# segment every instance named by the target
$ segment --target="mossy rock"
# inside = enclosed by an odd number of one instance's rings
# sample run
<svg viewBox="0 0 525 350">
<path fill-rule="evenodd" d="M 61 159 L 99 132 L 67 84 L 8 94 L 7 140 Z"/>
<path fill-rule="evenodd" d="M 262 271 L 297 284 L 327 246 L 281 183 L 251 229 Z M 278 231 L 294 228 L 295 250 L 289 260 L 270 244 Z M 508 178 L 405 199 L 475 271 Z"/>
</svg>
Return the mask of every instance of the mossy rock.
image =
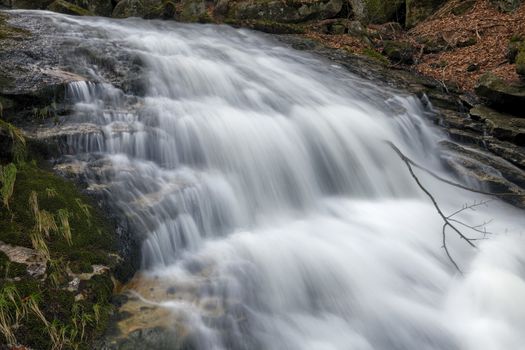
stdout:
<svg viewBox="0 0 525 350">
<path fill-rule="evenodd" d="M 523 114 L 523 107 L 525 104 L 525 85 L 521 84 L 510 84 L 497 76 L 491 72 L 487 72 L 479 80 L 475 88 L 475 91 L 477 95 L 486 101 L 486 103 L 498 110 L 513 113 Z"/>
<path fill-rule="evenodd" d="M 435 12 L 446 0 L 406 0 L 406 14 L 405 25 L 409 28 L 414 26 L 421 22 L 427 18 Z"/>
<path fill-rule="evenodd" d="M 507 13 L 512 12 L 519 8 L 522 3 L 522 0 L 490 0 L 491 4 L 494 6 L 501 12 Z"/>
<path fill-rule="evenodd" d="M 410 44 L 406 42 L 396 41 L 383 41 L 384 48 L 383 49 L 383 54 L 390 59 L 393 63 L 397 63 L 412 64 L 415 51 L 414 47 Z"/>
<path fill-rule="evenodd" d="M 64 0 L 56 0 L 46 8 L 51 11 L 72 15 L 83 16 L 90 16 L 95 15 L 91 11 Z"/>
<path fill-rule="evenodd" d="M 334 17 L 342 10 L 343 4 L 343 0 L 317 0 L 313 1 L 303 0 L 289 0 L 285 1 L 273 0 L 268 1 L 239 1 L 228 3 L 228 10 L 226 18 L 231 21 L 258 20 L 287 23 L 300 23 L 312 20 L 320 20 Z"/>
<path fill-rule="evenodd" d="M 24 29 L 12 26 L 7 21 L 8 16 L 0 12 L 0 41 L 8 39 L 15 40 L 22 40 L 30 36 L 30 32 Z M 10 83 L 12 82 L 2 81 L 8 78 L 0 76 L 0 87 L 6 83 Z M 0 50 L 2 50 L 2 46 L 0 42 Z"/>
<path fill-rule="evenodd" d="M 372 59 L 373 60 L 385 65 L 388 65 L 389 62 L 387 58 L 379 52 L 371 48 L 365 48 L 362 53 L 365 56 Z"/>
<path fill-rule="evenodd" d="M 111 234 L 111 228 L 96 208 L 89 204 L 89 200 L 78 192 L 74 184 L 63 179 L 30 163 L 17 165 L 18 169 L 11 206 L 11 213 L 4 209 L 0 213 L 0 220 L 3 224 L 0 229 L 0 240 L 10 244 L 31 247 L 29 234 L 35 223 L 28 201 L 32 190 L 37 193 L 40 208 L 54 214 L 60 209 L 66 209 L 69 214 L 69 220 L 73 242 L 71 246 L 58 233 L 52 233 L 48 244 L 54 258 L 64 258 L 72 261 L 80 259 L 91 264 L 108 264 L 110 260 L 107 256 L 109 252 L 114 252 L 115 241 Z"/>
<path fill-rule="evenodd" d="M 10 278 L 18 277 L 26 275 L 27 271 L 27 266 L 24 264 L 10 261 L 9 257 L 5 253 L 0 250 L 0 276 Z"/>
<path fill-rule="evenodd" d="M 452 14 L 456 16 L 460 16 L 467 13 L 468 12 L 473 8 L 476 3 L 476 0 L 468 0 L 462 2 L 455 7 L 451 10 Z"/>
<path fill-rule="evenodd" d="M 5 6 L 15 9 L 44 9 L 53 1 L 51 0 L 8 0 L 4 1 Z"/>
<path fill-rule="evenodd" d="M 349 0 L 355 18 L 366 23 L 375 23 L 380 24 L 393 21 L 395 22 L 399 22 L 403 20 L 405 9 L 405 0 Z"/>
<path fill-rule="evenodd" d="M 224 23 L 236 27 L 250 28 L 252 29 L 272 34 L 302 34 L 306 31 L 302 26 L 298 24 L 284 23 L 275 22 L 271 21 L 255 20 L 247 20 L 243 21 L 233 20 L 225 20 Z"/>
</svg>

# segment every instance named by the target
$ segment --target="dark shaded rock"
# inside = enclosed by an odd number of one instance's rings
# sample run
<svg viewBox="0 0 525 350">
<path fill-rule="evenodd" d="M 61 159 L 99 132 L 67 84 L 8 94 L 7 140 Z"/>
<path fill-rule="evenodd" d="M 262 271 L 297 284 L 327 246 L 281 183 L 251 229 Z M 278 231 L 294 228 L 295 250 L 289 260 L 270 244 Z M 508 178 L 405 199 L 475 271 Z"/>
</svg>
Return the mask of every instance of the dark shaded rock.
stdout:
<svg viewBox="0 0 525 350">
<path fill-rule="evenodd" d="M 467 68 L 467 72 L 474 72 L 479 70 L 479 65 L 477 64 L 470 64 Z"/>
<path fill-rule="evenodd" d="M 120 0 L 116 5 L 112 13 L 112 17 L 118 18 L 137 17 L 142 17 L 153 18 L 160 17 L 163 12 L 163 4 L 161 0 Z"/>
<path fill-rule="evenodd" d="M 422 45 L 423 45 L 423 52 L 426 53 L 436 53 L 441 52 L 447 50 L 450 46 L 448 42 L 441 36 L 440 36 L 436 38 L 420 37 L 416 40 Z"/>
<path fill-rule="evenodd" d="M 519 53 L 522 49 L 525 50 L 525 41 L 520 37 L 512 37 L 510 41 L 507 49 L 507 53 L 506 56 L 509 61 L 509 63 L 515 63 L 517 57 Z"/>
<path fill-rule="evenodd" d="M 393 21 L 398 22 L 402 22 L 404 18 L 405 6 L 405 0 L 349 0 L 350 5 L 355 18 L 364 23 L 379 23 L 379 24 Z"/>
<path fill-rule="evenodd" d="M 522 1 L 523 0 L 490 0 L 491 4 L 497 8 L 500 12 L 511 12 L 515 10 L 521 5 Z"/>
<path fill-rule="evenodd" d="M 228 5 L 227 19 L 232 20 L 266 20 L 274 22 L 298 23 L 316 19 L 325 19 L 334 17 L 341 11 L 343 4 L 343 0 L 318 0 L 314 1 L 294 0 L 286 2 L 270 0 L 271 1 L 258 2 L 248 1 L 230 2 Z"/>
<path fill-rule="evenodd" d="M 483 99 L 490 105 L 499 110 L 514 113 L 519 116 L 525 117 L 525 110 L 523 106 L 525 106 L 525 86 L 517 84 L 509 84 L 489 71 L 481 77 L 476 86 L 475 89 L 476 94 Z"/>
<path fill-rule="evenodd" d="M 434 13 L 446 0 L 406 0 L 406 19 L 405 21 L 406 27 L 412 27 L 424 20 Z"/>
<path fill-rule="evenodd" d="M 206 7 L 204 0 L 182 0 L 182 10 L 178 19 L 182 21 L 195 22 L 205 22 L 207 18 Z"/>
<path fill-rule="evenodd" d="M 517 118 L 511 115 L 501 113 L 485 106 L 479 105 L 470 110 L 470 114 L 473 119 L 479 120 L 485 123 L 488 133 L 501 140 L 511 142 L 519 146 L 525 146 L 525 118 Z"/>
<path fill-rule="evenodd" d="M 16 9 L 44 9 L 53 1 L 51 0 L 0 0 L 0 4 L 1 4 L 9 8 Z"/>
<path fill-rule="evenodd" d="M 503 194 L 499 198 L 509 203 L 521 208 L 525 208 L 525 195 L 524 197 L 525 179 L 524 172 L 516 167 L 480 149 L 464 147 L 449 141 L 441 141 L 440 145 L 442 149 L 442 159 L 445 165 L 458 176 L 474 180 L 481 184 L 480 190 Z"/>
<path fill-rule="evenodd" d="M 173 350 L 173 344 L 181 344 L 182 342 L 174 331 L 173 331 L 157 327 L 155 328 L 143 329 L 139 329 L 130 333 L 125 339 L 118 339 L 103 345 L 99 348 L 106 350 L 148 350 L 152 349 L 159 350 Z M 189 344 L 185 344 L 186 348 L 180 347 L 182 349 L 192 349 Z"/>
<path fill-rule="evenodd" d="M 413 46 L 406 42 L 394 41 L 383 41 L 384 48 L 383 49 L 383 54 L 391 60 L 392 62 L 397 63 L 411 64 L 414 62 L 413 57 L 414 59 L 415 50 Z"/>
<path fill-rule="evenodd" d="M 78 6 L 83 8 L 87 10 L 91 13 L 98 16 L 104 16 L 108 17 L 111 16 L 113 9 L 113 5 L 112 0 L 68 0 Z"/>
<path fill-rule="evenodd" d="M 49 5 L 47 9 L 52 11 L 71 15 L 84 16 L 90 16 L 95 14 L 86 9 L 71 3 L 64 0 L 56 0 L 51 4 Z"/>
<path fill-rule="evenodd" d="M 472 9 L 476 3 L 476 1 L 474 0 L 468 0 L 462 2 L 451 10 L 452 14 L 458 16 L 462 15 L 466 13 Z"/>
<path fill-rule="evenodd" d="M 524 42 L 521 46 L 516 58 L 515 65 L 516 63 L 516 71 L 524 80 L 525 78 L 525 44 Z"/>
</svg>

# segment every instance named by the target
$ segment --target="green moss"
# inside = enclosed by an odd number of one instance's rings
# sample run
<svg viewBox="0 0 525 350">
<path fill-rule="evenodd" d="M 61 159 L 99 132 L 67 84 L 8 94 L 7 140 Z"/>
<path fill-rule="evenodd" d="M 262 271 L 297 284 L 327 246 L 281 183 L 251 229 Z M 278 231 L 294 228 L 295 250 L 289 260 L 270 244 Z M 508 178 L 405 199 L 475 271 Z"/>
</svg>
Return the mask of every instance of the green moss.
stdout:
<svg viewBox="0 0 525 350">
<path fill-rule="evenodd" d="M 401 7 L 404 5 L 404 1 L 400 0 L 366 0 L 362 3 L 364 3 L 366 20 L 372 23 L 385 23 L 391 21 L 400 21 L 397 17 L 400 12 Z"/>
<path fill-rule="evenodd" d="M 72 262 L 69 266 L 72 272 L 77 274 L 86 273 L 91 273 L 93 272 L 93 268 L 89 260 L 86 260 L 82 259 L 80 260 L 76 260 Z"/>
<path fill-rule="evenodd" d="M 12 262 L 4 252 L 0 251 L 0 278 L 4 277 L 9 278 L 24 276 L 27 272 L 27 265 L 20 263 Z"/>
<path fill-rule="evenodd" d="M 16 163 L 17 176 L 10 202 L 10 211 L 0 206 L 0 241 L 19 246 L 32 247 L 30 235 L 35 226 L 35 219 L 29 201 L 30 196 L 33 191 L 37 194 L 39 210 L 48 212 L 55 217 L 55 221 L 60 225 L 58 214 L 67 212 L 72 241 L 68 242 L 65 235 L 59 232 L 52 231 L 49 238 L 44 238 L 50 252 L 50 258 L 45 279 L 35 279 L 27 274 L 25 265 L 10 262 L 7 256 L 0 251 L 0 288 L 14 285 L 21 299 L 35 296 L 39 296 L 38 306 L 49 323 L 54 321 L 53 326 L 64 330 L 71 343 L 63 349 L 89 349 L 93 339 L 103 331 L 107 322 L 111 308 L 109 304 L 114 284 L 109 273 L 93 276 L 91 280 L 82 282 L 79 291 L 86 299 L 75 303 L 76 292 L 71 292 L 65 289 L 70 278 L 65 271 L 67 265 L 75 272 L 92 272 L 91 264 L 102 264 L 111 266 L 116 261 L 111 254 L 115 252 L 115 241 L 112 234 L 112 229 L 99 210 L 91 204 L 90 199 L 79 192 L 75 185 L 45 169 L 45 163 L 34 160 Z M 34 313 L 28 312 L 14 333 L 20 343 L 36 349 L 52 349 L 49 327 Z M 85 322 L 85 336 L 81 340 L 77 332 L 80 318 Z M 33 157 L 39 151 L 39 146 L 29 144 L 30 153 Z M 5 342 L 0 331 L 0 344 Z M 16 281 L 5 279 L 18 277 Z M 10 151 L 3 148 L 0 153 Z"/>
<path fill-rule="evenodd" d="M 282 23 L 266 20 L 245 20 L 225 19 L 223 22 L 226 24 L 236 27 L 242 27 L 249 28 L 260 31 L 273 34 L 302 34 L 306 32 L 303 26 L 296 24 L 286 23 Z"/>
<path fill-rule="evenodd" d="M 90 11 L 74 4 L 68 2 L 64 0 L 55 0 L 53 3 L 48 6 L 48 10 L 72 15 L 83 16 L 93 16 L 93 13 Z"/>
<path fill-rule="evenodd" d="M 363 55 L 368 57 L 381 63 L 387 65 L 389 62 L 387 58 L 377 51 L 371 48 L 365 48 L 362 53 Z"/>
<path fill-rule="evenodd" d="M 11 26 L 7 21 L 7 15 L 0 13 L 0 40 L 10 39 L 19 40 L 23 39 L 31 35 L 29 31 L 19 28 Z M 1 50 L 2 45 L 0 45 Z"/>
<path fill-rule="evenodd" d="M 0 220 L 3 224 L 0 230 L 0 239 L 8 243 L 30 247 L 29 233 L 32 229 L 35 223 L 28 201 L 31 192 L 35 191 L 38 197 L 39 207 L 51 213 L 55 213 L 60 209 L 66 209 L 70 214 L 70 223 L 73 242 L 72 246 L 57 232 L 52 233 L 48 244 L 54 258 L 64 257 L 68 259 L 77 260 L 87 259 L 89 263 L 108 263 L 104 257 L 109 252 L 113 251 L 114 243 L 111 233 L 111 229 L 102 217 L 101 213 L 95 208 L 89 204 L 89 199 L 79 193 L 74 184 L 61 178 L 30 163 L 19 164 L 12 202 L 12 214 L 5 211 L 0 212 Z M 52 191 L 55 195 L 49 195 Z"/>
</svg>

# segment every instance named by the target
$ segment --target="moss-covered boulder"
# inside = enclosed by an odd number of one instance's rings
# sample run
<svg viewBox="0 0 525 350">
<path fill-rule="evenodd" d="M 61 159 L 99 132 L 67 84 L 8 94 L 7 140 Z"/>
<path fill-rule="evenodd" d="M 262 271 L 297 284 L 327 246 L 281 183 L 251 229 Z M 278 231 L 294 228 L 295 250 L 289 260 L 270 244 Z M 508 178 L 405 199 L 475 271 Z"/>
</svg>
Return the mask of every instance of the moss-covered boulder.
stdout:
<svg viewBox="0 0 525 350">
<path fill-rule="evenodd" d="M 406 17 L 405 21 L 406 27 L 412 27 L 424 20 L 434 13 L 446 0 L 406 0 Z"/>
<path fill-rule="evenodd" d="M 496 7 L 499 11 L 509 13 L 507 12 L 511 12 L 515 10 L 521 5 L 522 1 L 523 0 L 490 0 L 491 4 Z"/>
<path fill-rule="evenodd" d="M 166 12 L 166 8 L 174 8 L 171 6 L 169 1 L 155 0 L 120 0 L 114 8 L 112 13 L 112 17 L 119 18 L 137 17 L 150 18 L 162 18 L 164 13 Z"/>
<path fill-rule="evenodd" d="M 6 7 L 16 9 L 44 9 L 53 1 L 51 0 L 0 0 L 0 4 Z"/>
<path fill-rule="evenodd" d="M 383 42 L 384 47 L 383 48 L 383 54 L 387 57 L 394 63 L 412 64 L 414 61 L 415 48 L 409 43 L 400 41 L 387 40 Z"/>
<path fill-rule="evenodd" d="M 333 18 L 342 10 L 343 4 L 343 0 L 317 0 L 313 1 L 303 0 L 291 0 L 285 1 L 271 0 L 269 1 L 243 1 L 229 2 L 227 6 L 227 19 L 232 20 L 263 20 L 288 23 L 298 23 L 316 19 L 318 20 L 323 19 Z"/>
<path fill-rule="evenodd" d="M 72 15 L 83 16 L 88 16 L 95 15 L 91 11 L 64 0 L 56 0 L 49 5 L 47 9 L 51 11 Z"/>
<path fill-rule="evenodd" d="M 99 16 L 107 16 L 107 17 L 111 16 L 113 8 L 113 4 L 111 0 L 68 0 L 78 6 L 87 10 L 93 14 Z"/>
<path fill-rule="evenodd" d="M 192 22 L 203 22 L 207 21 L 206 4 L 204 0 L 183 0 L 182 3 L 182 9 L 177 19 L 181 21 Z"/>
<path fill-rule="evenodd" d="M 384 23 L 392 21 L 399 21 L 403 19 L 403 15 L 405 11 L 405 0 L 349 0 L 352 11 L 356 19 L 366 23 Z"/>
</svg>

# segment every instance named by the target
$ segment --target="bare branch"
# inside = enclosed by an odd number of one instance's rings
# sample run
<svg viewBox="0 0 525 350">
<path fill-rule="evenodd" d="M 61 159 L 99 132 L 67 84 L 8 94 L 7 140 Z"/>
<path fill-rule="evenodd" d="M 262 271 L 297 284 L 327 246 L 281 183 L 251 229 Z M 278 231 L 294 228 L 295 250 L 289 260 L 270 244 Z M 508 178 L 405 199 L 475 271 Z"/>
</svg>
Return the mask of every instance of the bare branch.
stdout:
<svg viewBox="0 0 525 350">
<path fill-rule="evenodd" d="M 503 196 L 525 196 L 525 193 L 512 193 L 508 192 L 498 193 L 484 191 L 471 188 L 455 182 L 451 181 L 440 176 L 426 168 L 420 165 L 409 158 L 402 153 L 399 148 L 389 141 L 385 141 L 398 155 L 407 165 L 409 164 L 412 166 L 421 170 L 440 181 L 448 184 L 452 186 L 456 187 L 472 192 L 496 197 Z"/>
</svg>

